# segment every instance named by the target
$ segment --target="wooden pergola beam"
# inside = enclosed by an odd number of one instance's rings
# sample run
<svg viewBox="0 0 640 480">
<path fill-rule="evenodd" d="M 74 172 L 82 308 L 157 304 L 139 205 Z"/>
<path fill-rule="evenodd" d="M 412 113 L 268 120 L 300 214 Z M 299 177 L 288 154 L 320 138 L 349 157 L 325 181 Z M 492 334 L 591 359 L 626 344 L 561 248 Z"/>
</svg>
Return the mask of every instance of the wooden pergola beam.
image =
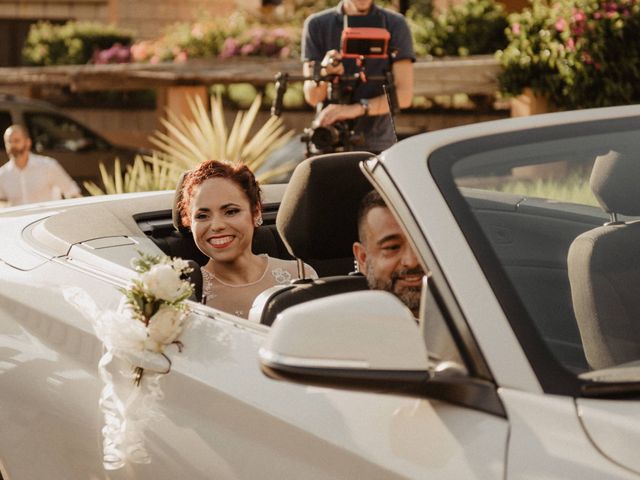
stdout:
<svg viewBox="0 0 640 480">
<path fill-rule="evenodd" d="M 156 65 L 140 64 L 94 65 L 0 68 L 0 86 L 65 86 L 75 91 L 122 90 L 154 89 L 176 86 L 206 86 L 215 84 L 248 83 L 261 86 L 272 83 L 277 72 L 286 72 L 295 75 L 301 75 L 301 66 L 298 60 L 251 59 L 195 60 L 182 64 L 160 64 Z M 429 60 L 418 60 L 414 65 L 415 80 L 414 93 L 429 97 L 459 93 L 491 95 L 498 90 L 497 76 L 501 68 L 493 56 L 474 56 L 476 57 Z"/>
</svg>

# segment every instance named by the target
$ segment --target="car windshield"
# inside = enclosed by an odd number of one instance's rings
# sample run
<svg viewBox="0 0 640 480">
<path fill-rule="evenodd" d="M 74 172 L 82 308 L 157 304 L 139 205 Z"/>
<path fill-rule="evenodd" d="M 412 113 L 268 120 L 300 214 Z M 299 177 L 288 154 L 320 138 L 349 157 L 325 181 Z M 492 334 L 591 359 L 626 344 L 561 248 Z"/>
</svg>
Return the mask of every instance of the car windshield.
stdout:
<svg viewBox="0 0 640 480">
<path fill-rule="evenodd" d="M 464 141 L 438 150 L 431 155 L 429 165 L 521 343 L 531 343 L 536 331 L 540 348 L 527 356 L 552 355 L 569 374 L 591 381 L 640 382 L 640 223 L 633 217 L 640 214 L 640 198 L 635 183 L 640 182 L 640 169 L 635 158 L 640 149 L 640 116 L 620 119 L 585 122 L 508 133 Z"/>
<path fill-rule="evenodd" d="M 104 150 L 108 148 L 108 144 L 103 140 L 76 122 L 60 115 L 47 113 L 25 113 L 26 124 L 31 136 L 36 151 L 53 150 L 76 152 L 95 150 Z"/>
</svg>

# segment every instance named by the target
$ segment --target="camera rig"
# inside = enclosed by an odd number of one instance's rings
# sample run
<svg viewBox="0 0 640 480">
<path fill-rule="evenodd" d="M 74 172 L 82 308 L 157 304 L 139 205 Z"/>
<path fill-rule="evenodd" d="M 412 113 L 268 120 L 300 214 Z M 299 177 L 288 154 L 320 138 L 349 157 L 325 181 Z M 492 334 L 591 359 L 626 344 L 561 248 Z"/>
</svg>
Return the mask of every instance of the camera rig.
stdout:
<svg viewBox="0 0 640 480">
<path fill-rule="evenodd" d="M 390 32 L 383 26 L 372 26 L 370 18 L 366 20 L 367 24 L 362 21 L 367 17 L 345 16 L 340 44 L 341 48 L 340 54 L 343 59 L 355 59 L 356 72 L 342 75 L 322 75 L 320 62 L 316 62 L 311 76 L 296 75 L 280 72 L 275 77 L 276 94 L 271 109 L 271 114 L 277 116 L 282 114 L 284 96 L 290 82 L 313 80 L 316 84 L 327 82 L 327 98 L 316 107 L 316 116 L 327 105 L 332 103 L 343 104 L 354 103 L 353 94 L 360 85 L 370 82 L 380 83 L 387 97 L 392 125 L 394 117 L 399 110 L 394 80 L 390 65 L 397 52 L 389 50 Z M 348 151 L 356 149 L 364 144 L 363 134 L 355 132 L 355 120 L 342 120 L 327 126 L 319 126 L 315 118 L 311 126 L 304 129 L 302 141 L 306 143 L 307 157 L 322 153 L 330 153 L 338 151 Z M 385 69 L 382 75 L 368 75 L 366 65 L 368 59 L 388 59 L 389 68 Z"/>
</svg>

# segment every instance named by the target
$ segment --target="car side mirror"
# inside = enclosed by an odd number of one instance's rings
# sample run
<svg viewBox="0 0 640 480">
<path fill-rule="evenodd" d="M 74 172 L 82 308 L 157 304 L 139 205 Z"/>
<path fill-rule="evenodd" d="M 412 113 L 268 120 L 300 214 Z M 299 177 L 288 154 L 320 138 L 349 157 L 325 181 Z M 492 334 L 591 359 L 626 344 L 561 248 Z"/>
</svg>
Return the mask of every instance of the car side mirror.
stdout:
<svg viewBox="0 0 640 480">
<path fill-rule="evenodd" d="M 427 350 L 417 323 L 410 310 L 393 294 L 382 291 L 357 291 L 310 301 L 288 308 L 278 316 L 259 354 L 263 371 L 267 376 L 301 383 L 361 390 L 369 390 L 411 394 L 421 388 L 430 377 Z"/>
</svg>

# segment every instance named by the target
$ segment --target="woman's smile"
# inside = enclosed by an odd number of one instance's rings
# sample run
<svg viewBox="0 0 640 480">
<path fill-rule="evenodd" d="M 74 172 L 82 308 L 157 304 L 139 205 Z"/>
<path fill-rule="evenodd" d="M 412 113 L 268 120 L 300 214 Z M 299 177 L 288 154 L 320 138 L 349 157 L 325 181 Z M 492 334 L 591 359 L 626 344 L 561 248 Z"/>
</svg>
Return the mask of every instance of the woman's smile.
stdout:
<svg viewBox="0 0 640 480">
<path fill-rule="evenodd" d="M 208 239 L 208 243 L 214 248 L 218 249 L 222 249 L 227 247 L 231 244 L 235 237 L 231 235 L 225 235 L 223 236 L 213 236 Z"/>
</svg>

